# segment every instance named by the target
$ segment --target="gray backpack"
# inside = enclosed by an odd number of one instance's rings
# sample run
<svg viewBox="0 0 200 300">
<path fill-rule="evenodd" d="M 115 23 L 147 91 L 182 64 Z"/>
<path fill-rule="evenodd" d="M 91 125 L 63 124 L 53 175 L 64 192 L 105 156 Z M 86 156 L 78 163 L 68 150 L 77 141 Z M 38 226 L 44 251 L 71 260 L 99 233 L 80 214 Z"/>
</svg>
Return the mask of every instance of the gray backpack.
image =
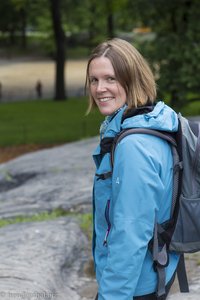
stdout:
<svg viewBox="0 0 200 300">
<path fill-rule="evenodd" d="M 175 134 L 143 128 L 134 128 L 122 130 L 118 136 L 114 139 L 111 150 L 111 164 L 113 167 L 114 159 L 114 152 L 117 145 L 125 136 L 132 134 L 149 134 L 157 136 L 168 141 L 171 145 L 173 157 L 174 170 L 173 183 L 173 193 L 170 220 L 162 224 L 155 223 L 154 236 L 149 244 L 149 248 L 152 253 L 155 270 L 158 276 L 157 298 L 161 300 L 165 292 L 165 268 L 168 263 L 168 253 L 173 250 L 181 255 L 177 269 L 177 273 L 181 292 L 189 292 L 184 260 L 184 253 L 191 253 L 200 251 L 200 124 L 190 121 L 178 114 L 179 126 L 178 130 Z"/>
</svg>

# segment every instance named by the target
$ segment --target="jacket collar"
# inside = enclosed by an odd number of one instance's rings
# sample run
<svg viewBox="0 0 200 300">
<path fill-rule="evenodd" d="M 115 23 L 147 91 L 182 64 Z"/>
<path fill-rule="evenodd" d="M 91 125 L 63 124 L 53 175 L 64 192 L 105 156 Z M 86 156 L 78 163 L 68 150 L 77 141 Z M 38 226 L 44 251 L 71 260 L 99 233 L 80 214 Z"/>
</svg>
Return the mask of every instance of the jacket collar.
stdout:
<svg viewBox="0 0 200 300">
<path fill-rule="evenodd" d="M 122 119 L 124 112 L 127 107 L 127 105 L 125 105 L 112 116 L 108 119 L 108 123 L 105 131 L 103 137 L 115 137 L 115 135 L 121 131 L 121 127 Z"/>
</svg>

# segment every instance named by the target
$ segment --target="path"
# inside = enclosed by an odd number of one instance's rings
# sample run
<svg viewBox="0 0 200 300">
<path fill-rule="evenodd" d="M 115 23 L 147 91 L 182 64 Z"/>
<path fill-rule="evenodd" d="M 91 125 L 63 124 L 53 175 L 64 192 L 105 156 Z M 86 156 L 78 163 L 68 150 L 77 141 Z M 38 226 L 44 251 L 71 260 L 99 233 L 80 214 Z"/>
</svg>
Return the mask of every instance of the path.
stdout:
<svg viewBox="0 0 200 300">
<path fill-rule="evenodd" d="M 43 98 L 53 98 L 54 94 L 54 87 L 55 65 L 54 61 L 46 59 L 41 60 L 34 58 L 23 58 L 19 59 L 0 59 L 0 81 L 2 85 L 2 102 L 10 101 L 14 101 L 24 99 L 37 99 L 36 88 L 35 90 L 36 83 L 39 79 L 42 83 L 43 87 Z M 86 67 L 86 60 L 71 60 L 66 62 L 65 69 L 65 77 L 66 89 L 69 96 L 80 96 L 84 94 L 85 75 Z"/>
</svg>

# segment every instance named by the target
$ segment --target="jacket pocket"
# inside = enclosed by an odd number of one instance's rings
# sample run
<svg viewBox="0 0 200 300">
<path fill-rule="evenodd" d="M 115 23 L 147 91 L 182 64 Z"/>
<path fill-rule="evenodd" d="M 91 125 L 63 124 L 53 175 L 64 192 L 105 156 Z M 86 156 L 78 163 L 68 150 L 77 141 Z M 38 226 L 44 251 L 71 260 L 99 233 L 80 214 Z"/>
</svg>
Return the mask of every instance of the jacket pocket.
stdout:
<svg viewBox="0 0 200 300">
<path fill-rule="evenodd" d="M 107 228 L 105 236 L 103 243 L 103 246 L 107 246 L 107 241 L 110 231 L 111 227 L 110 218 L 109 213 L 110 215 L 110 200 L 108 200 L 106 205 L 105 212 L 105 217 L 107 224 Z"/>
</svg>

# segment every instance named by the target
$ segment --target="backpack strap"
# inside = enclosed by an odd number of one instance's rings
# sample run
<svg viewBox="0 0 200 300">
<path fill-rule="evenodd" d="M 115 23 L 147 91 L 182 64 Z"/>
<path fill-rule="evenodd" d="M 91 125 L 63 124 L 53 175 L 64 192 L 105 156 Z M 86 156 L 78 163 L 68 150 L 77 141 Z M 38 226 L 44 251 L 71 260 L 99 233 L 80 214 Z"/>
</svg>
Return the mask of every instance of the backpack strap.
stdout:
<svg viewBox="0 0 200 300">
<path fill-rule="evenodd" d="M 182 165 L 182 156 L 177 146 L 176 138 L 172 134 L 168 132 L 163 132 L 155 130 L 144 128 L 130 128 L 122 131 L 116 136 L 113 142 L 111 150 L 111 169 L 114 165 L 114 153 L 117 145 L 122 139 L 131 134 L 148 134 L 156 136 L 165 140 L 170 143 L 172 147 L 173 165 L 174 174 L 173 175 L 173 186 L 172 199 L 170 225 L 170 230 L 173 230 L 174 225 L 173 218 L 177 218 L 179 204 L 177 200 L 180 190 L 181 175 Z M 161 249 L 160 248 L 159 240 L 158 236 L 165 236 L 165 229 L 159 224 L 155 223 L 154 229 L 154 233 L 153 238 L 150 244 L 149 248 L 152 253 L 154 265 L 154 268 L 157 273 L 158 277 L 157 294 L 157 299 L 161 300 L 165 294 L 166 279 L 165 268 L 168 264 L 169 259 L 168 248 L 168 243 L 166 242 L 163 243 Z M 184 261 L 184 257 L 182 257 L 179 264 L 178 273 L 180 280 L 179 282 L 181 291 L 188 291 L 188 286 L 187 279 Z M 170 233 L 170 237 L 164 238 L 164 241 L 170 240 L 171 235 Z M 181 272 L 183 276 L 179 276 Z"/>
<path fill-rule="evenodd" d="M 152 252 L 154 269 L 157 273 L 158 279 L 157 289 L 156 296 L 157 294 L 157 299 L 161 299 L 160 300 L 165 296 L 166 292 L 165 288 L 166 284 L 166 280 L 165 267 L 168 265 L 169 261 L 169 256 L 167 251 L 166 244 L 165 243 L 161 249 L 159 248 L 158 235 L 158 228 L 159 224 L 155 223 L 154 229 L 153 242 L 153 247 Z"/>
<path fill-rule="evenodd" d="M 114 161 L 114 153 L 117 145 L 122 139 L 131 134 L 148 134 L 159 137 L 167 141 L 176 147 L 177 146 L 176 141 L 172 136 L 171 134 L 167 132 L 163 132 L 156 130 L 145 128 L 129 128 L 131 129 L 126 129 L 121 131 L 114 139 L 111 150 L 111 166 L 113 169 Z"/>
<path fill-rule="evenodd" d="M 180 256 L 179 262 L 177 268 L 177 274 L 180 290 L 183 293 L 189 292 L 189 288 L 187 276 L 186 272 L 185 261 L 184 255 L 183 252 Z"/>
</svg>

